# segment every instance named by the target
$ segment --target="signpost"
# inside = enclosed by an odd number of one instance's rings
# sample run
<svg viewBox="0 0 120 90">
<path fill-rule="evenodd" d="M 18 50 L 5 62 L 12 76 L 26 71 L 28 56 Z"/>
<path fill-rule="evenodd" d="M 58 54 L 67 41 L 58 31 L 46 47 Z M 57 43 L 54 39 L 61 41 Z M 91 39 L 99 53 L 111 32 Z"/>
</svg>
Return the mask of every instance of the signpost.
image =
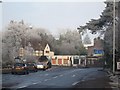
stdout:
<svg viewBox="0 0 120 90">
<path fill-rule="evenodd" d="M 117 62 L 117 70 L 120 70 L 120 62 Z"/>
</svg>

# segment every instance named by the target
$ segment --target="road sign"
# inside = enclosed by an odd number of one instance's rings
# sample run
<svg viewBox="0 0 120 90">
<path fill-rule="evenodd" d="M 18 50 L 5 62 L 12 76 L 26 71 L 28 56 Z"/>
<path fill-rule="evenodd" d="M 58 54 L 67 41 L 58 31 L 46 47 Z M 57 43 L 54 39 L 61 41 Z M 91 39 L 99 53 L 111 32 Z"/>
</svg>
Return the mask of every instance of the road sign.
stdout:
<svg viewBox="0 0 120 90">
<path fill-rule="evenodd" d="M 103 56 L 104 52 L 103 50 L 94 49 L 94 53 L 93 56 Z"/>
<path fill-rule="evenodd" d="M 117 70 L 120 70 L 120 62 L 117 62 Z"/>
</svg>

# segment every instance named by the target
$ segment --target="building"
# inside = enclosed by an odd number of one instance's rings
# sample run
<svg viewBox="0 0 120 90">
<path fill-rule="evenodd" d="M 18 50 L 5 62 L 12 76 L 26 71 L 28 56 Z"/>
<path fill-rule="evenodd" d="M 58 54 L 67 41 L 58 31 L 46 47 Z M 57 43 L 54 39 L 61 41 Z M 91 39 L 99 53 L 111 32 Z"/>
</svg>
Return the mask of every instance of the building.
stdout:
<svg viewBox="0 0 120 90">
<path fill-rule="evenodd" d="M 43 50 L 37 49 L 34 51 L 33 55 L 36 56 L 40 57 L 40 56 L 44 55 L 50 57 L 54 56 L 54 52 L 50 50 L 50 46 L 47 44 Z"/>
<path fill-rule="evenodd" d="M 44 48 L 43 50 L 39 49 L 33 50 L 34 49 L 30 50 L 27 48 L 28 49 L 20 48 L 19 51 L 19 55 L 21 58 L 22 59 L 27 59 L 30 58 L 28 59 L 35 58 L 36 61 L 40 56 L 44 55 L 50 57 L 48 58 L 52 58 L 53 55 L 54 57 L 54 52 L 50 50 L 50 46 L 47 44 Z"/>
<path fill-rule="evenodd" d="M 92 46 L 88 46 L 87 53 L 88 51 L 88 56 L 103 56 L 104 52 L 103 51 L 103 41 L 104 40 L 100 39 L 100 37 L 96 38 L 94 40 L 94 45 Z"/>
<path fill-rule="evenodd" d="M 100 38 L 100 37 L 96 38 L 94 40 L 94 45 L 92 46 L 88 46 L 87 52 L 88 54 L 86 58 L 87 58 L 87 65 L 90 66 L 103 66 L 104 62 L 102 59 L 104 55 L 104 51 L 103 48 L 104 48 L 103 44 L 103 40 L 101 39 Z"/>
<path fill-rule="evenodd" d="M 32 52 L 34 53 L 30 52 L 33 53 L 31 55 L 37 58 L 36 59 L 37 61 L 39 57 L 43 55 L 48 56 L 51 60 L 52 65 L 65 66 L 86 66 L 86 56 L 72 55 L 54 55 L 54 54 L 53 50 L 52 52 L 49 45 L 47 44 L 43 50 L 37 49 Z M 24 48 L 20 48 L 19 53 L 20 56 L 23 57 L 27 54 L 25 54 L 26 49 L 25 51 Z"/>
<path fill-rule="evenodd" d="M 52 65 L 65 66 L 86 66 L 86 56 L 72 55 L 54 55 L 52 58 Z"/>
<path fill-rule="evenodd" d="M 50 50 L 50 46 L 47 44 L 43 51 L 44 51 L 43 55 L 51 57 L 54 56 L 54 52 Z"/>
</svg>

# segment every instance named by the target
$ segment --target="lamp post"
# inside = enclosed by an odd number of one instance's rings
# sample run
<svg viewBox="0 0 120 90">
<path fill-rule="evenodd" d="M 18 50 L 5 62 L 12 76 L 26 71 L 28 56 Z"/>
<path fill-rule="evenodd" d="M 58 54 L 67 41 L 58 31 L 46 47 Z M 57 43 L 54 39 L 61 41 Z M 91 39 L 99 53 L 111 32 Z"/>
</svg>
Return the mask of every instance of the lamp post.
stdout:
<svg viewBox="0 0 120 90">
<path fill-rule="evenodd" d="M 115 0 L 113 2 L 113 75 L 115 72 L 115 16 L 116 18 L 115 13 Z"/>
</svg>

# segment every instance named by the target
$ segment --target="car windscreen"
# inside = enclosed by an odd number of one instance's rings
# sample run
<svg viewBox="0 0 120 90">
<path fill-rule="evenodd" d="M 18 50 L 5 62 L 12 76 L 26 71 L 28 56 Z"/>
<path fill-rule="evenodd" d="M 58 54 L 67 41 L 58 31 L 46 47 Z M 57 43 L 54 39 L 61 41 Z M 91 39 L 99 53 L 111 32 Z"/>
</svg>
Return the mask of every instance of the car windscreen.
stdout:
<svg viewBox="0 0 120 90">
<path fill-rule="evenodd" d="M 34 64 L 26 64 L 29 66 L 34 66 Z"/>
<path fill-rule="evenodd" d="M 39 62 L 44 62 L 48 61 L 48 58 L 46 56 L 42 56 L 39 58 Z"/>
<path fill-rule="evenodd" d="M 21 67 L 26 65 L 25 64 L 19 63 L 18 63 L 14 65 L 15 67 L 17 66 Z"/>
</svg>

